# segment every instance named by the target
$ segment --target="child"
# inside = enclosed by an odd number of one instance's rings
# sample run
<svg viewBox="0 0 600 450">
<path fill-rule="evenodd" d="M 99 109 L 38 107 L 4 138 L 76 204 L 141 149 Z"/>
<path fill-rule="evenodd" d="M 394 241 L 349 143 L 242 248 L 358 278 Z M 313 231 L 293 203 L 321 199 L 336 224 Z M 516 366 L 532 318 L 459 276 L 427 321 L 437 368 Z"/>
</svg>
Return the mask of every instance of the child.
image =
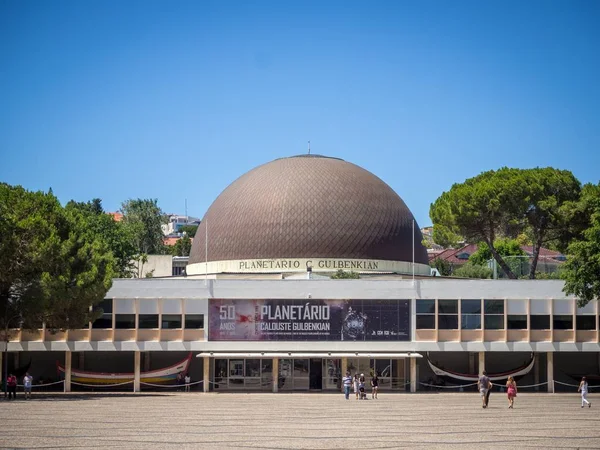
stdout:
<svg viewBox="0 0 600 450">
<path fill-rule="evenodd" d="M 517 395 L 517 390 L 516 383 L 513 377 L 509 376 L 506 386 L 507 388 L 507 393 L 509 405 L 509 409 L 513 409 L 514 403 L 514 399 Z"/>
<path fill-rule="evenodd" d="M 578 390 L 578 392 L 581 392 L 582 403 L 581 408 L 583 408 L 586 403 L 591 409 L 591 403 L 587 400 L 588 388 L 588 384 L 586 378 L 587 377 L 583 377 L 580 383 Z"/>
<path fill-rule="evenodd" d="M 359 380 L 359 384 L 360 396 L 361 399 L 366 399 L 365 384 L 365 379 L 364 374 L 361 373 Z"/>
</svg>

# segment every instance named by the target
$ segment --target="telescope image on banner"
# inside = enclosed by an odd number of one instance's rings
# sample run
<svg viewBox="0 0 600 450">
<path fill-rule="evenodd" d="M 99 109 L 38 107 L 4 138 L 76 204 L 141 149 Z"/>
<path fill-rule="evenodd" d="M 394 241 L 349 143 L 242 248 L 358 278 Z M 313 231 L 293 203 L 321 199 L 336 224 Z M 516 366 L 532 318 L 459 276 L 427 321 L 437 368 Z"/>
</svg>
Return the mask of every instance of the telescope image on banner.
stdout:
<svg viewBox="0 0 600 450">
<path fill-rule="evenodd" d="M 308 299 L 304 300 L 262 299 L 210 299 L 209 312 L 209 340 L 213 341 L 226 340 L 231 341 L 240 340 L 259 341 L 263 340 L 300 341 L 322 340 L 331 341 L 410 341 L 410 300 L 328 300 Z"/>
</svg>

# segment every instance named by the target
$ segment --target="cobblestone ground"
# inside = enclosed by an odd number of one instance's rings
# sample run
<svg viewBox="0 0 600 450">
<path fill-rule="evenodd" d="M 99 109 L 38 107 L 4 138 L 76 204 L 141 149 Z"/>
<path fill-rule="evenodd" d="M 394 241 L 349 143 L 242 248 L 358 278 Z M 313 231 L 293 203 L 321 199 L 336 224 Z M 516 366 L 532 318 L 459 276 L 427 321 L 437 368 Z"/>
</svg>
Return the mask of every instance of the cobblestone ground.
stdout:
<svg viewBox="0 0 600 450">
<path fill-rule="evenodd" d="M 504 394 L 493 394 L 489 409 L 482 409 L 478 394 L 381 394 L 378 400 L 358 401 L 353 399 L 346 401 L 341 394 L 225 394 L 177 393 L 173 394 L 95 394 L 40 396 L 31 400 L 0 401 L 0 448 L 73 449 L 81 448 L 174 449 L 328 449 L 332 448 L 367 449 L 424 448 L 430 449 L 501 448 L 579 449 L 600 448 L 600 395 L 591 395 L 592 408 L 581 408 L 578 394 L 519 394 L 513 410 L 508 409 Z"/>
</svg>

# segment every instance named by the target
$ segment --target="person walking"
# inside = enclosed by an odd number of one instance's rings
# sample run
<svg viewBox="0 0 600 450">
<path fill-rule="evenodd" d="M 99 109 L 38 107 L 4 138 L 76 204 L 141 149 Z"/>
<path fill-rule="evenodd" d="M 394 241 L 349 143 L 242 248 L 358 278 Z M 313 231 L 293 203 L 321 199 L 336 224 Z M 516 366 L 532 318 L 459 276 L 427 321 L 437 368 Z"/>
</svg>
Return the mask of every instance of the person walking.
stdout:
<svg viewBox="0 0 600 450">
<path fill-rule="evenodd" d="M 489 399 L 488 395 L 489 391 L 493 385 L 490 380 L 487 376 L 487 372 L 483 371 L 481 376 L 478 381 L 478 385 L 479 389 L 482 399 L 482 408 L 487 408 Z"/>
<path fill-rule="evenodd" d="M 16 399 L 17 379 L 12 373 L 8 376 L 7 380 L 8 394 L 8 399 L 10 400 L 12 395 L 12 399 Z"/>
<path fill-rule="evenodd" d="M 377 399 L 378 389 L 378 384 L 379 380 L 378 379 L 377 372 L 374 372 L 374 373 L 371 379 L 372 395 L 372 399 Z"/>
<path fill-rule="evenodd" d="M 587 400 L 588 389 L 588 385 L 586 377 L 583 377 L 580 383 L 578 390 L 578 392 L 581 392 L 581 396 L 582 400 L 581 408 L 584 408 L 585 403 L 586 404 L 591 408 L 591 404 L 592 403 Z"/>
<path fill-rule="evenodd" d="M 32 381 L 32 376 L 27 372 L 23 378 L 23 383 L 24 395 L 26 400 L 31 399 Z"/>
<path fill-rule="evenodd" d="M 359 378 L 358 374 L 355 374 L 354 376 L 353 383 L 354 387 L 354 391 L 357 401 L 359 398 Z"/>
<path fill-rule="evenodd" d="M 365 377 L 363 373 L 361 373 L 359 380 L 359 387 L 360 399 L 366 399 L 365 385 L 366 381 Z"/>
<path fill-rule="evenodd" d="M 190 388 L 191 378 L 187 373 L 185 377 L 184 379 L 185 385 L 185 392 L 190 392 Z"/>
<path fill-rule="evenodd" d="M 506 384 L 507 390 L 507 394 L 509 406 L 507 406 L 511 409 L 513 409 L 514 403 L 514 399 L 517 395 L 517 386 L 515 381 L 513 377 L 509 375 L 509 377 Z"/>
<path fill-rule="evenodd" d="M 345 376 L 344 376 L 342 380 L 343 384 L 345 399 L 348 400 L 352 383 L 352 377 L 349 371 L 347 371 Z"/>
</svg>

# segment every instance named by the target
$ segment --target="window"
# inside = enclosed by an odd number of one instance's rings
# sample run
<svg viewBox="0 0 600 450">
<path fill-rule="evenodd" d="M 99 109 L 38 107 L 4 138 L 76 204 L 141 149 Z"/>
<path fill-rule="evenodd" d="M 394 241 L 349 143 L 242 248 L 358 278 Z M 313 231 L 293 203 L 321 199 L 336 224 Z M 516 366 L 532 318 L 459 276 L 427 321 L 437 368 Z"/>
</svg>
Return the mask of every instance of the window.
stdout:
<svg viewBox="0 0 600 450">
<path fill-rule="evenodd" d="M 484 323 L 485 329 L 493 330 L 497 330 L 504 329 L 504 300 L 490 300 L 486 299 L 484 302 Z"/>
<path fill-rule="evenodd" d="M 135 314 L 115 314 L 115 329 L 135 329 Z"/>
<path fill-rule="evenodd" d="M 470 330 L 481 329 L 481 300 L 461 300 L 461 328 L 463 329 Z"/>
<path fill-rule="evenodd" d="M 158 329 L 158 315 L 156 314 L 140 314 L 139 317 L 139 328 L 142 329 Z"/>
<path fill-rule="evenodd" d="M 416 320 L 416 328 L 419 329 L 435 329 L 435 315 L 417 315 Z"/>
<path fill-rule="evenodd" d="M 531 330 L 549 330 L 550 328 L 550 316 L 548 315 L 532 315 L 530 316 L 531 326 Z"/>
<path fill-rule="evenodd" d="M 458 329 L 458 300 L 438 300 L 438 329 L 442 329 L 451 330 Z"/>
<path fill-rule="evenodd" d="M 435 300 L 416 300 L 416 329 L 435 329 Z"/>
<path fill-rule="evenodd" d="M 97 329 L 112 329 L 112 312 L 113 298 L 110 299 L 105 299 L 99 304 L 94 307 L 94 311 L 102 313 L 100 317 L 95 320 L 92 324 L 92 328 Z"/>
<path fill-rule="evenodd" d="M 507 318 L 508 325 L 508 329 L 523 330 L 527 329 L 527 315 L 508 315 Z"/>
<path fill-rule="evenodd" d="M 579 315 L 577 316 L 576 317 L 576 329 L 579 330 L 595 330 L 596 328 L 596 318 L 595 316 L 587 315 Z"/>
<path fill-rule="evenodd" d="M 203 329 L 204 327 L 204 315 L 200 314 L 190 314 L 185 316 L 185 328 L 188 329 Z"/>
<path fill-rule="evenodd" d="M 178 314 L 162 314 L 161 327 L 163 329 L 182 329 L 182 316 Z"/>
<path fill-rule="evenodd" d="M 573 315 L 553 315 L 553 328 L 557 330 L 573 330 Z"/>
</svg>

